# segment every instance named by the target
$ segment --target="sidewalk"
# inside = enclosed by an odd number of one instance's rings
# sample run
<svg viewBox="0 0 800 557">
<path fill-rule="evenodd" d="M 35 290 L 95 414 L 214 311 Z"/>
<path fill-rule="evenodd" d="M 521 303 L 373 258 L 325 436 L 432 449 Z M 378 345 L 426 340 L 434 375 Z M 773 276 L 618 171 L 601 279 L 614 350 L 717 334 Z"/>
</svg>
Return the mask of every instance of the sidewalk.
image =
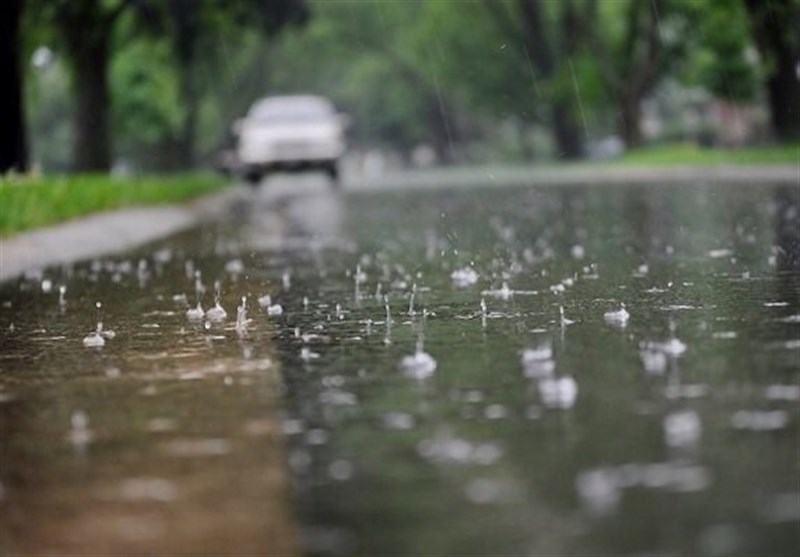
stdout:
<svg viewBox="0 0 800 557">
<path fill-rule="evenodd" d="M 192 226 L 201 220 L 220 214 L 246 191 L 239 187 L 232 187 L 215 194 L 194 200 L 185 205 L 141 207 L 98 213 L 50 227 L 20 234 L 9 239 L 0 239 L 0 282 L 8 280 L 28 271 L 54 265 L 66 264 L 89 258 L 110 254 L 133 248 Z"/>
</svg>

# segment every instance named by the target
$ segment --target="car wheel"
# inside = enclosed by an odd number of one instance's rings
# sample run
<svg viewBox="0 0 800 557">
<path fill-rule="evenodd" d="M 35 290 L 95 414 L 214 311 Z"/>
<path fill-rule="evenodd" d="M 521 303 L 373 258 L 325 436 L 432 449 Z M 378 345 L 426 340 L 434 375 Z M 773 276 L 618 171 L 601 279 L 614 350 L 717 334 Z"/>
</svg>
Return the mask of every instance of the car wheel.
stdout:
<svg viewBox="0 0 800 557">
<path fill-rule="evenodd" d="M 257 187 L 260 183 L 262 179 L 262 173 L 254 171 L 248 171 L 244 177 L 246 182 L 252 187 Z"/>
<path fill-rule="evenodd" d="M 339 173 L 337 164 L 334 162 L 328 164 L 325 168 L 325 172 L 331 180 L 334 186 L 338 187 L 339 183 Z"/>
</svg>

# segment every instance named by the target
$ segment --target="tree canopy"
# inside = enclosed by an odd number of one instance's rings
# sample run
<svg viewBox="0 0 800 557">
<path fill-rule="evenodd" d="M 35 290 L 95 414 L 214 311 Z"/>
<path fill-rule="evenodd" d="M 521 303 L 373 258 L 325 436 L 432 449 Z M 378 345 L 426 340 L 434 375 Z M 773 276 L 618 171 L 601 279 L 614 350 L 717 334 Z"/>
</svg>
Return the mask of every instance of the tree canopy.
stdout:
<svg viewBox="0 0 800 557">
<path fill-rule="evenodd" d="M 548 154 L 569 159 L 586 155 L 590 143 L 615 134 L 631 148 L 643 144 L 644 102 L 669 88 L 695 89 L 729 103 L 760 103 L 769 109 L 772 135 L 780 140 L 800 137 L 800 92 L 795 69 L 799 59 L 800 0 L 619 0 L 615 2 L 506 0 L 390 2 L 299 0 L 16 0 L 4 3 L 9 37 L 18 36 L 2 46 L 10 78 L 14 76 L 14 59 L 19 69 L 11 87 L 27 105 L 25 112 L 10 99 L 2 109 L 21 118 L 2 143 L 3 168 L 25 168 L 25 128 L 30 131 L 33 158 L 51 169 L 108 170 L 115 161 L 152 169 L 178 169 L 204 164 L 230 139 L 230 124 L 256 98 L 278 92 L 309 91 L 327 95 L 353 117 L 352 141 L 356 146 L 388 149 L 407 154 L 422 144 L 433 148 L 441 162 L 466 160 L 480 153 L 528 158 Z"/>
</svg>

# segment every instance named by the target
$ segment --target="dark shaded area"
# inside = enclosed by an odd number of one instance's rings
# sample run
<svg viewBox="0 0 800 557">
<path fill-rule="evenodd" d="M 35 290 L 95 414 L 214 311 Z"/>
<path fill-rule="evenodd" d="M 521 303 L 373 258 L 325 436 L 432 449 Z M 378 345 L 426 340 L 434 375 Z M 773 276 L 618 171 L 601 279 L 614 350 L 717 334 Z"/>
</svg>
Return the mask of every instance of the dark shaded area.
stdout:
<svg viewBox="0 0 800 557">
<path fill-rule="evenodd" d="M 767 69 L 766 85 L 772 125 L 777 137 L 782 140 L 800 140 L 800 80 L 797 67 L 800 62 L 800 39 L 797 30 L 800 25 L 800 3 L 796 0 L 746 0 L 746 5 L 750 18 L 753 36 L 761 54 L 765 58 Z"/>
<path fill-rule="evenodd" d="M 0 66 L 3 70 L 4 78 L 4 86 L 0 88 L 0 110 L 2 114 L 2 126 L 0 126 L 0 174 L 11 170 L 22 172 L 28 168 L 28 154 L 22 97 L 23 83 L 23 72 L 21 66 L 21 43 L 20 29 L 23 0 L 10 0 L 0 5 Z"/>
</svg>

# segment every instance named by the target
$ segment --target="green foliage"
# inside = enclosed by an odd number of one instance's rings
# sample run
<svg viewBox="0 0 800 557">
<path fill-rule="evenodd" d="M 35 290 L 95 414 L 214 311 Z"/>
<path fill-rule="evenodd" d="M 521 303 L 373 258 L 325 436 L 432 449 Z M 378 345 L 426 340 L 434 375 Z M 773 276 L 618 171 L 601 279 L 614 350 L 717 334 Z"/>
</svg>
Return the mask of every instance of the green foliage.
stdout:
<svg viewBox="0 0 800 557">
<path fill-rule="evenodd" d="M 0 234 L 6 235 L 61 222 L 94 212 L 125 207 L 177 203 L 219 189 L 227 182 L 223 177 L 212 174 L 184 174 L 167 176 L 144 175 L 124 178 L 100 175 L 42 176 L 0 177 Z"/>
<path fill-rule="evenodd" d="M 137 41 L 130 41 L 120 46 L 112 64 L 111 73 L 111 87 L 116 126 L 116 134 L 122 146 L 140 143 L 147 146 L 155 145 L 176 133 L 185 115 L 184 109 L 179 100 L 177 84 L 174 78 L 174 66 L 168 46 L 165 41 L 153 39 L 141 39 Z"/>
<path fill-rule="evenodd" d="M 697 2 L 691 5 L 697 25 L 696 30 L 697 39 L 688 62 L 684 80 L 689 83 L 703 86 L 715 95 L 725 99 L 736 101 L 749 101 L 755 97 L 759 80 L 764 78 L 754 60 L 755 55 L 749 32 L 747 15 L 741 0 L 709 0 L 702 2 Z"/>
<path fill-rule="evenodd" d="M 553 105 L 559 104 L 564 118 L 571 119 L 584 140 L 621 132 L 622 113 L 661 91 L 666 80 L 709 90 L 713 95 L 738 102 L 755 100 L 769 62 L 755 59 L 744 0 L 619 0 L 599 2 L 576 0 L 537 3 L 552 67 L 546 73 L 537 68 L 519 0 L 399 1 L 344 1 L 199 0 L 178 3 L 138 0 L 127 5 L 114 27 L 110 77 L 116 154 L 138 168 L 157 168 L 193 131 L 197 160 L 204 161 L 230 140 L 230 125 L 255 99 L 269 94 L 308 91 L 330 96 L 342 110 L 353 116 L 352 143 L 362 147 L 377 146 L 407 152 L 420 143 L 441 145 L 444 126 L 460 153 L 481 153 L 480 157 L 531 158 L 527 140 L 553 127 Z M 30 0 L 37 9 L 26 11 L 25 36 L 27 52 L 44 43 L 55 50 L 57 63 L 40 71 L 30 68 L 28 88 L 34 155 L 48 170 L 67 168 L 70 123 L 62 41 L 53 24 L 53 13 L 83 0 Z M 100 6 L 104 14 L 122 7 L 120 0 L 109 0 Z"/>
</svg>

